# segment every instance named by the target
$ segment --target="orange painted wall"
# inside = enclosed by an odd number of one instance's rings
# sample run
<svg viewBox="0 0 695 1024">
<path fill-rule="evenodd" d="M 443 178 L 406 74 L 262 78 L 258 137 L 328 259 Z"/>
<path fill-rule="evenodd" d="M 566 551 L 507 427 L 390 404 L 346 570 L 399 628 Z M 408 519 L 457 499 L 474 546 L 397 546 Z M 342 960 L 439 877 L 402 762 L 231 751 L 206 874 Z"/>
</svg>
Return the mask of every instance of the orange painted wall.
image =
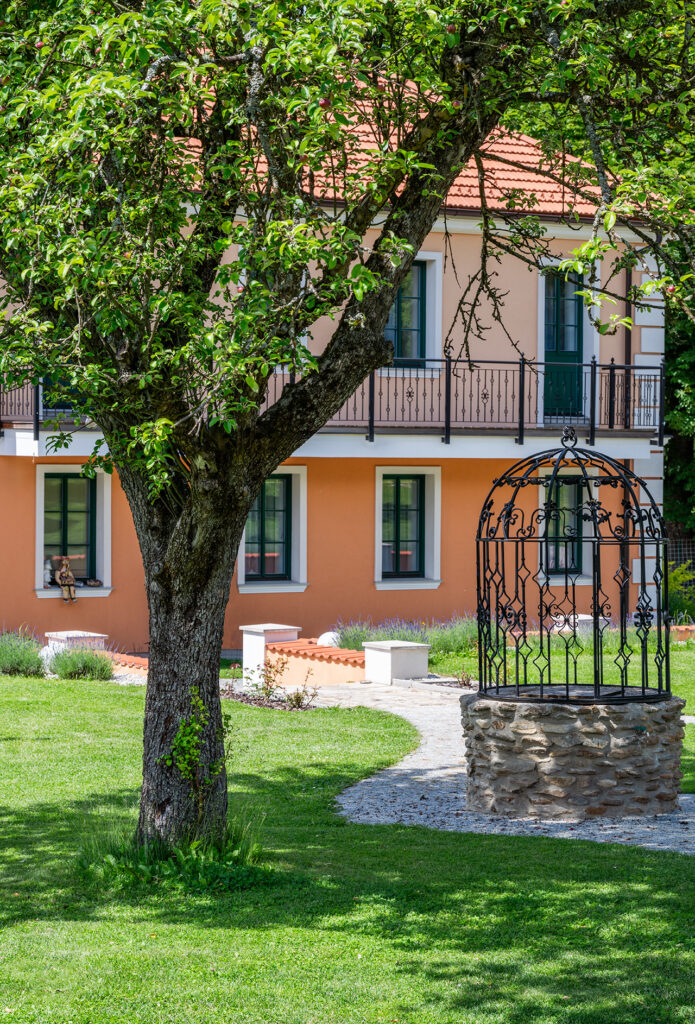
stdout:
<svg viewBox="0 0 695 1024">
<path fill-rule="evenodd" d="M 116 477 L 112 480 L 112 593 L 107 597 L 82 597 L 79 589 L 76 605 L 66 605 L 59 599 L 39 599 L 35 593 L 35 538 L 36 464 L 81 464 L 81 459 L 38 459 L 9 456 L 0 458 L 0 493 L 3 497 L 0 513 L 0 528 L 5 542 L 3 555 L 4 585 L 0 594 L 0 624 L 4 629 L 26 626 L 40 634 L 47 631 L 79 628 L 108 634 L 117 645 L 128 650 L 143 650 L 148 635 L 148 621 L 143 572 L 138 544 L 126 499 Z"/>
<path fill-rule="evenodd" d="M 303 594 L 240 594 L 233 583 L 225 633 L 225 645 L 234 648 L 241 646 L 241 636 L 236 627 L 243 623 L 277 621 L 301 627 L 304 635 L 313 636 L 331 628 L 340 619 L 371 618 L 375 620 L 397 617 L 417 620 L 446 618 L 475 610 L 476 574 L 475 536 L 479 512 L 492 482 L 513 460 L 417 460 L 336 459 L 306 460 L 308 468 L 308 588 Z M 377 591 L 374 584 L 375 469 L 376 465 L 441 465 L 442 494 L 441 586 L 435 590 Z M 589 611 L 590 588 L 579 588 L 582 604 L 580 611 Z"/>
<path fill-rule="evenodd" d="M 375 591 L 374 577 L 375 466 L 385 460 L 363 459 L 313 459 L 300 462 L 308 466 L 308 587 L 303 594 L 240 594 L 233 581 L 225 629 L 224 647 L 237 649 L 241 646 L 240 623 L 280 620 L 301 626 L 304 635 L 314 635 L 331 627 L 340 618 L 404 616 L 410 618 L 447 617 L 474 607 L 475 573 L 474 531 L 479 508 L 491 479 L 505 464 L 477 461 L 422 462 L 442 466 L 442 586 L 436 591 Z M 0 511 L 3 536 L 12 540 L 5 546 L 5 587 L 0 598 L 0 623 L 5 628 L 29 627 L 39 633 L 57 629 L 82 628 L 109 634 L 113 643 L 126 650 L 146 650 L 148 630 L 144 583 L 139 550 L 127 502 L 115 476 L 112 485 L 112 594 L 105 598 L 79 597 L 74 606 L 55 599 L 38 599 L 34 593 L 36 463 L 77 463 L 81 460 L 4 457 L 0 459 L 0 485 L 5 496 L 11 495 Z M 388 461 L 388 465 L 402 464 L 402 460 Z"/>
<path fill-rule="evenodd" d="M 241 648 L 240 624 L 273 621 L 300 626 L 304 636 L 314 636 L 334 626 L 339 619 L 374 618 L 440 619 L 474 610 L 476 582 L 475 534 L 480 508 L 493 480 L 510 462 L 499 460 L 426 460 L 314 459 L 289 461 L 307 466 L 308 586 L 305 593 L 241 594 L 233 580 L 225 626 L 224 647 Z M 121 650 L 147 650 L 148 619 L 140 555 L 127 501 L 115 477 L 112 486 L 112 539 L 113 591 L 105 598 L 79 596 L 76 605 L 66 605 L 58 599 L 40 599 L 34 594 L 36 461 L 80 464 L 78 460 L 38 460 L 16 457 L 0 457 L 0 483 L 5 500 L 0 511 L 0 523 L 5 540 L 4 586 L 0 600 L 0 625 L 7 629 L 25 625 L 39 633 L 57 629 L 81 628 L 106 633 Z M 379 465 L 441 465 L 442 489 L 441 586 L 435 590 L 377 591 L 374 584 L 375 468 Z M 589 588 L 580 588 L 583 611 L 588 611 Z M 528 502 L 535 500 L 535 488 L 528 488 Z"/>
</svg>

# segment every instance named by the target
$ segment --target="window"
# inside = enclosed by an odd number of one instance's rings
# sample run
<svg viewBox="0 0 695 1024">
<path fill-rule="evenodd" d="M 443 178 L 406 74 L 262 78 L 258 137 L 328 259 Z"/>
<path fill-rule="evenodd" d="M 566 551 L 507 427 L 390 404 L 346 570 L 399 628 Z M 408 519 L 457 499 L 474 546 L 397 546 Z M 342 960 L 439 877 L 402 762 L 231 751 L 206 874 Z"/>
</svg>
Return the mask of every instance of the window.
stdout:
<svg viewBox="0 0 695 1024">
<path fill-rule="evenodd" d="M 402 364 L 422 360 L 426 357 L 426 326 L 427 320 L 426 297 L 426 273 L 427 263 L 419 260 L 413 263 L 411 268 L 398 291 L 395 302 L 391 309 L 385 330 L 385 337 L 394 344 L 395 359 Z"/>
<path fill-rule="evenodd" d="M 547 497 L 551 508 L 551 517 L 547 526 L 547 534 L 546 559 L 548 576 L 569 574 L 574 575 L 580 574 L 582 569 L 582 520 L 581 516 L 582 484 L 577 477 L 561 477 L 556 479 L 555 484 Z"/>
<path fill-rule="evenodd" d="M 96 527 L 96 481 L 75 474 L 46 474 L 44 480 L 44 506 L 43 551 L 44 563 L 50 562 L 52 580 L 62 557 L 69 557 L 72 571 L 76 579 L 89 579 L 95 577 L 96 547 L 95 543 Z"/>
<path fill-rule="evenodd" d="M 56 376 L 44 376 L 42 383 L 42 403 L 44 412 L 51 411 L 63 413 L 72 411 L 73 403 L 70 397 L 71 394 L 76 394 L 71 388 L 67 387 L 63 378 L 60 375 Z M 55 394 L 54 389 L 61 393 L 59 395 Z"/>
<path fill-rule="evenodd" d="M 274 476 L 265 481 L 262 489 L 251 510 L 246 524 L 244 558 L 246 580 L 291 580 L 292 488 L 292 477 L 288 474 Z"/>
<path fill-rule="evenodd" d="M 559 273 L 548 273 L 545 278 L 545 348 L 547 355 L 568 353 L 578 354 L 581 361 L 582 321 L 583 306 L 581 297 L 575 293 L 583 287 L 581 276 L 570 274 L 565 281 L 565 276 Z"/>
<path fill-rule="evenodd" d="M 388 475 L 383 477 L 382 518 L 382 577 L 424 577 L 424 548 L 425 476 Z"/>
<path fill-rule="evenodd" d="M 575 275 L 569 275 L 566 280 L 563 274 L 552 272 L 545 277 L 544 356 L 545 361 L 544 412 L 546 416 L 554 417 L 581 416 L 583 407 L 583 361 L 582 329 L 583 309 L 582 298 L 575 293 L 582 287 L 582 278 Z"/>
</svg>

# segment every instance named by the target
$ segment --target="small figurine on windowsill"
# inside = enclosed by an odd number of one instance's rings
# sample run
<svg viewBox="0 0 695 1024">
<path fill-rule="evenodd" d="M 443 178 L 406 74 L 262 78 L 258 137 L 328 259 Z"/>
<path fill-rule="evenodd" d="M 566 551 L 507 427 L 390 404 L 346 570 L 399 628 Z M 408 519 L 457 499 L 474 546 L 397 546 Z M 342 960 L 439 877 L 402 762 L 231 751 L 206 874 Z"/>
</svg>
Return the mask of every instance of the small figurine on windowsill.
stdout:
<svg viewBox="0 0 695 1024">
<path fill-rule="evenodd" d="M 65 556 L 61 562 L 60 567 L 55 574 L 56 582 L 60 586 L 64 602 L 76 602 L 75 578 L 71 570 L 69 559 Z"/>
<path fill-rule="evenodd" d="M 44 563 L 43 576 L 43 581 L 44 589 L 50 588 L 52 584 L 52 572 L 51 561 L 47 558 Z"/>
</svg>

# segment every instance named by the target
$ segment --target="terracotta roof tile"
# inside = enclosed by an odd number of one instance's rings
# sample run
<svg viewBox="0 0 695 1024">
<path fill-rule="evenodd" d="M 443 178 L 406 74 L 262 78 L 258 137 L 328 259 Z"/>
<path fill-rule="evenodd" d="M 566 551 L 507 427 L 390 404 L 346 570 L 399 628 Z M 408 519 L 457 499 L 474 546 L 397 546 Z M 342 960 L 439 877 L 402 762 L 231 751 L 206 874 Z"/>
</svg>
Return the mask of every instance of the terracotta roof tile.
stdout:
<svg viewBox="0 0 695 1024">
<path fill-rule="evenodd" d="M 141 671 L 147 672 L 148 668 L 148 658 L 116 652 L 106 652 L 116 664 Z"/>
<path fill-rule="evenodd" d="M 322 661 L 348 664 L 354 666 L 364 666 L 365 656 L 363 651 L 352 650 L 319 645 L 316 638 L 307 638 L 293 641 L 283 641 L 267 644 L 266 649 L 274 653 L 292 655 Z"/>
<path fill-rule="evenodd" d="M 531 193 L 537 198 L 533 211 L 539 214 L 555 216 L 567 214 L 570 207 L 580 216 L 593 217 L 597 205 L 575 194 L 539 172 L 551 170 L 538 142 L 526 135 L 501 132 L 497 132 L 483 145 L 483 152 L 489 154 L 489 159 L 483 158 L 487 201 L 491 209 L 506 209 L 506 196 L 513 190 L 521 190 L 527 194 Z M 448 195 L 447 208 L 469 212 L 479 212 L 480 201 L 477 170 L 474 160 L 470 162 L 455 181 Z M 495 157 L 522 165 L 518 167 L 501 162 Z M 577 163 L 576 158 L 568 158 L 567 163 Z"/>
</svg>

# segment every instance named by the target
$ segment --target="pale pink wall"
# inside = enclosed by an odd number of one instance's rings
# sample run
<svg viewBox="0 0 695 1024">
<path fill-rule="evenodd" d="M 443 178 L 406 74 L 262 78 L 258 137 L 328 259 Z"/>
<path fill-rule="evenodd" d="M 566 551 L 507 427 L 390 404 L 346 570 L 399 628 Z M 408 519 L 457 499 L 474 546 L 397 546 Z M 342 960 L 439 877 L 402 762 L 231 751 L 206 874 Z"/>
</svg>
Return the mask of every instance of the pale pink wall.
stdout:
<svg viewBox="0 0 695 1024">
<path fill-rule="evenodd" d="M 535 360 L 538 356 L 538 293 L 540 276 L 537 271 L 511 255 L 504 255 L 498 263 L 491 261 L 490 270 L 496 272 L 495 285 L 505 294 L 503 311 L 505 327 L 526 357 Z M 476 233 L 456 233 L 450 235 L 443 276 L 442 319 L 442 337 L 445 338 L 454 318 L 465 285 L 480 267 L 480 235 Z M 473 341 L 470 354 L 473 359 L 498 360 L 518 360 L 519 356 L 500 325 L 492 317 L 492 305 L 484 300 L 480 308 L 481 321 L 487 328 L 483 340 Z M 624 344 L 623 328 L 618 328 L 615 334 L 603 336 L 599 341 L 598 361 L 608 363 L 613 356 L 617 362 L 623 362 Z M 322 352 L 336 327 L 337 319 L 324 317 L 314 325 L 309 346 L 314 353 Z M 552 239 L 552 223 L 548 228 L 550 250 L 559 259 L 567 257 L 579 243 L 579 239 Z M 431 232 L 422 246 L 422 251 L 445 253 L 445 240 L 442 232 Z M 452 337 L 453 356 L 458 356 L 462 351 L 463 335 L 460 319 Z M 614 313 L 624 314 L 624 303 L 606 306 L 603 315 L 607 318 Z M 610 286 L 618 293 L 624 287 L 624 275 L 620 275 Z M 585 361 L 589 361 L 593 339 L 585 339 Z M 367 236 L 367 243 L 377 240 L 374 232 Z M 607 268 L 602 269 L 603 280 L 607 280 Z"/>
</svg>

